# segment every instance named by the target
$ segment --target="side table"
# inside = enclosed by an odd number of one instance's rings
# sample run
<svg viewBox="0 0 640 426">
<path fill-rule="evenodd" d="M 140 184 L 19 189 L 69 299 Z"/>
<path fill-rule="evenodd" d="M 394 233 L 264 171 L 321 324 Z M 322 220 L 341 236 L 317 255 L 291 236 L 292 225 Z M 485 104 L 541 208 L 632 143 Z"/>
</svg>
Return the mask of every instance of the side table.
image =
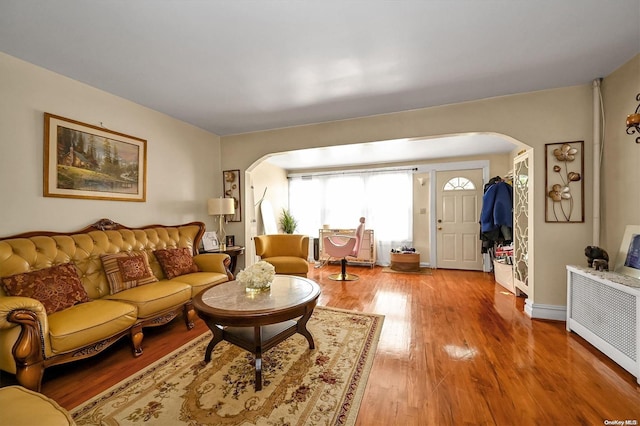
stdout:
<svg viewBox="0 0 640 426">
<path fill-rule="evenodd" d="M 229 270 L 230 269 L 231 273 L 235 275 L 236 266 L 237 264 L 237 257 L 244 254 L 245 246 L 229 246 L 224 250 L 219 249 L 206 251 L 204 250 L 199 253 L 224 253 L 229 255 L 231 261 Z"/>
</svg>

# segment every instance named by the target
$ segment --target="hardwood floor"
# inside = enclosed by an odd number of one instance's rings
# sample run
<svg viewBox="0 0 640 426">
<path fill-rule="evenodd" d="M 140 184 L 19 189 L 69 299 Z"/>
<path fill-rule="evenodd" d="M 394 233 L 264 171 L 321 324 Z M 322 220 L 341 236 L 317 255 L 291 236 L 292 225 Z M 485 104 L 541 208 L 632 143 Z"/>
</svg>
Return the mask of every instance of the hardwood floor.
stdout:
<svg viewBox="0 0 640 426">
<path fill-rule="evenodd" d="M 434 270 L 432 276 L 382 273 L 382 268 L 348 266 L 349 271 L 360 276 L 359 281 L 344 283 L 329 281 L 328 274 L 338 272 L 339 266 L 331 265 L 318 269 L 311 268 L 309 277 L 320 283 L 323 291 L 318 304 L 346 309 L 385 314 L 384 326 L 358 418 L 358 425 L 446 425 L 461 424 L 514 425 L 604 425 L 606 420 L 640 420 L 640 389 L 635 378 L 578 336 L 566 332 L 564 322 L 532 320 L 523 314 L 524 299 L 518 298 L 494 283 L 492 274 L 449 270 Z M 166 326 L 145 330 L 144 355 L 133 359 L 127 340 L 122 340 L 105 353 L 91 359 L 47 369 L 41 392 L 70 409 L 207 330 L 203 322 L 199 319 L 195 329 L 187 332 L 182 321 L 178 318 Z"/>
</svg>

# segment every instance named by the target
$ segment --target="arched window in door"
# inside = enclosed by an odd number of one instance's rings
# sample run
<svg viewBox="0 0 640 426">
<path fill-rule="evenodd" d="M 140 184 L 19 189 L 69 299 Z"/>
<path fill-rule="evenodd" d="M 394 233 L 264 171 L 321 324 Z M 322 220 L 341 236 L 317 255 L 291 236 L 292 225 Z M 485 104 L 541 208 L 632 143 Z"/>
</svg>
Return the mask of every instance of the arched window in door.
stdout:
<svg viewBox="0 0 640 426">
<path fill-rule="evenodd" d="M 443 191 L 465 190 L 476 190 L 475 185 L 468 179 L 464 177 L 454 177 L 449 180 L 444 186 Z"/>
</svg>

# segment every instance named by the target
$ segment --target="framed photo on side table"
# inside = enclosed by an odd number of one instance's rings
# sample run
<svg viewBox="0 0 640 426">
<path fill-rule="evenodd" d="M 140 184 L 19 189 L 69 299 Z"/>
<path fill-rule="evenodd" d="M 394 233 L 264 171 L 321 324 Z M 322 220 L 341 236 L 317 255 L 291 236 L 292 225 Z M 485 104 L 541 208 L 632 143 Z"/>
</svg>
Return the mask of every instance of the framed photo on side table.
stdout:
<svg viewBox="0 0 640 426">
<path fill-rule="evenodd" d="M 202 239 L 203 247 L 205 251 L 209 251 L 216 250 L 219 248 L 219 244 L 216 233 L 214 232 L 205 232 Z"/>
</svg>

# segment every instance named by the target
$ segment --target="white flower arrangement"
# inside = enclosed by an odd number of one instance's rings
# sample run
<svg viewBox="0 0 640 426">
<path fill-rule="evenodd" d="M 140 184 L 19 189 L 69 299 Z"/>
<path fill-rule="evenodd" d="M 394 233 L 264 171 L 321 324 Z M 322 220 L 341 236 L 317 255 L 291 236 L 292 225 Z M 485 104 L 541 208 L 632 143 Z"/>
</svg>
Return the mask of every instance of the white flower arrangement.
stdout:
<svg viewBox="0 0 640 426">
<path fill-rule="evenodd" d="M 241 271 L 237 274 L 236 280 L 248 289 L 265 290 L 269 288 L 275 276 L 275 269 L 273 265 L 265 261 L 260 261 L 250 266 Z"/>
</svg>

